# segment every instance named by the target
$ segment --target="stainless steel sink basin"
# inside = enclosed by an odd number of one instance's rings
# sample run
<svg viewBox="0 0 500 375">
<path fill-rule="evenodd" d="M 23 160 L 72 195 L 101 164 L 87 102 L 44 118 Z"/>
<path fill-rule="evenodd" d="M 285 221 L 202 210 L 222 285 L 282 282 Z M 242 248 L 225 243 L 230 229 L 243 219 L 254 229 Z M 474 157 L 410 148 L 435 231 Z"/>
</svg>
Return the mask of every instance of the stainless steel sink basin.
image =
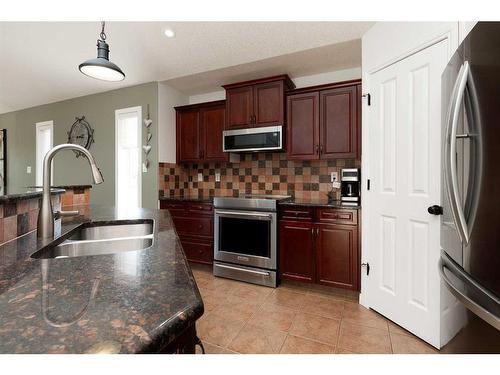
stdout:
<svg viewBox="0 0 500 375">
<path fill-rule="evenodd" d="M 140 237 L 154 234 L 153 233 L 153 220 L 141 220 L 141 222 L 133 223 L 126 222 L 120 223 L 116 223 L 109 225 L 99 225 L 91 224 L 91 226 L 84 226 L 82 227 L 69 237 L 67 239 L 71 241 L 87 241 L 113 239 L 131 237 Z"/>
<path fill-rule="evenodd" d="M 142 220 L 106 222 L 107 223 L 86 223 L 80 226 L 66 236 L 61 238 L 32 254 L 31 258 L 44 259 L 87 256 L 110 254 L 149 249 L 153 244 L 154 222 L 152 219 L 142 219 Z"/>
</svg>

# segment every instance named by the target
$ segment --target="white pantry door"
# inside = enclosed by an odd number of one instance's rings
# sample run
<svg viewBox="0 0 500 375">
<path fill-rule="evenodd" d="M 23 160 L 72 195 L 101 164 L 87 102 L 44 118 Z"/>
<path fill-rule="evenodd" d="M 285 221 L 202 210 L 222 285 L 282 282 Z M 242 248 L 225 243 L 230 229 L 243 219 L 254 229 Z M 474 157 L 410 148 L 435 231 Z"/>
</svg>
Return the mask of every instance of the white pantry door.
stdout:
<svg viewBox="0 0 500 375">
<path fill-rule="evenodd" d="M 369 176 L 371 185 L 366 197 L 369 208 L 367 224 L 370 272 L 368 277 L 367 300 L 370 307 L 435 346 L 439 347 L 440 317 L 438 261 L 440 256 L 440 217 L 431 215 L 426 211 L 429 206 L 440 203 L 441 135 L 441 75 L 447 63 L 447 41 L 442 41 L 370 75 L 371 106 L 367 107 L 369 135 Z"/>
</svg>

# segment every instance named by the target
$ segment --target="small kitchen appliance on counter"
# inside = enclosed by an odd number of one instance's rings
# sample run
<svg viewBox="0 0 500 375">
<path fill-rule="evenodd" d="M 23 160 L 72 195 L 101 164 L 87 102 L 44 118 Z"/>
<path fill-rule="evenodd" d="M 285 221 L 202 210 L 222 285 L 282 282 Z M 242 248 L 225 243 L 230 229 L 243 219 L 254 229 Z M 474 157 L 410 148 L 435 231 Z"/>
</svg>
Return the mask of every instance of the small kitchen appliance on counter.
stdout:
<svg viewBox="0 0 500 375">
<path fill-rule="evenodd" d="M 341 201 L 343 205 L 347 205 L 351 204 L 356 206 L 360 204 L 360 173 L 359 169 L 353 168 L 347 169 L 341 169 Z"/>
</svg>

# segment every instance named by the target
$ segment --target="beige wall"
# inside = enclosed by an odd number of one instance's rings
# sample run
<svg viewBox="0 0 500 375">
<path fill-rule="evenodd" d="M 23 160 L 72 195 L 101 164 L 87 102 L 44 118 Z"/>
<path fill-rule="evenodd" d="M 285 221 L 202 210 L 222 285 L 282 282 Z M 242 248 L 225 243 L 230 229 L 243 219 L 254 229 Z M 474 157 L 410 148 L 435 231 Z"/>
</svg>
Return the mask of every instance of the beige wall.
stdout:
<svg viewBox="0 0 500 375">
<path fill-rule="evenodd" d="M 95 157 L 103 173 L 105 183 L 93 187 L 91 194 L 91 204 L 114 205 L 115 179 L 115 110 L 135 106 L 142 106 L 143 117 L 147 117 L 147 105 L 149 104 L 151 117 L 153 121 L 152 130 L 153 136 L 150 157 L 151 164 L 148 172 L 142 174 L 143 207 L 157 208 L 158 186 L 157 181 L 158 149 L 157 145 L 158 129 L 158 83 L 152 82 L 145 84 L 106 92 L 35 107 L 0 115 L 0 128 L 7 128 L 7 152 L 8 164 L 7 179 L 9 187 L 23 187 L 35 184 L 35 122 L 54 120 L 54 145 L 67 142 L 67 134 L 76 117 L 84 116 L 94 130 L 95 143 L 91 146 L 90 151 Z M 65 151 L 56 156 L 54 166 L 54 184 L 86 184 L 92 181 L 88 163 L 81 157 L 77 159 L 72 151 Z M 27 165 L 32 167 L 32 174 L 26 174 Z M 145 144 L 146 131 L 143 125 L 143 144 Z"/>
</svg>

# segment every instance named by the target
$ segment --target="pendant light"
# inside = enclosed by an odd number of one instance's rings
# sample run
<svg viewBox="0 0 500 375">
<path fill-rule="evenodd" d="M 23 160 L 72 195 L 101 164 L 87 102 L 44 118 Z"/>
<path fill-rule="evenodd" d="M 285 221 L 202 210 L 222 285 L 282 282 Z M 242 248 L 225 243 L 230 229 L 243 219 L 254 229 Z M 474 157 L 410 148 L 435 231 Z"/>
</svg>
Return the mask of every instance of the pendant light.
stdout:
<svg viewBox="0 0 500 375">
<path fill-rule="evenodd" d="M 102 29 L 97 42 L 97 58 L 91 59 L 88 60 L 79 65 L 79 70 L 84 74 L 90 77 L 106 81 L 120 81 L 124 79 L 125 75 L 121 69 L 115 64 L 109 61 L 109 46 L 106 42 L 106 35 L 104 30 L 105 26 L 104 20 L 102 23 Z"/>
</svg>

